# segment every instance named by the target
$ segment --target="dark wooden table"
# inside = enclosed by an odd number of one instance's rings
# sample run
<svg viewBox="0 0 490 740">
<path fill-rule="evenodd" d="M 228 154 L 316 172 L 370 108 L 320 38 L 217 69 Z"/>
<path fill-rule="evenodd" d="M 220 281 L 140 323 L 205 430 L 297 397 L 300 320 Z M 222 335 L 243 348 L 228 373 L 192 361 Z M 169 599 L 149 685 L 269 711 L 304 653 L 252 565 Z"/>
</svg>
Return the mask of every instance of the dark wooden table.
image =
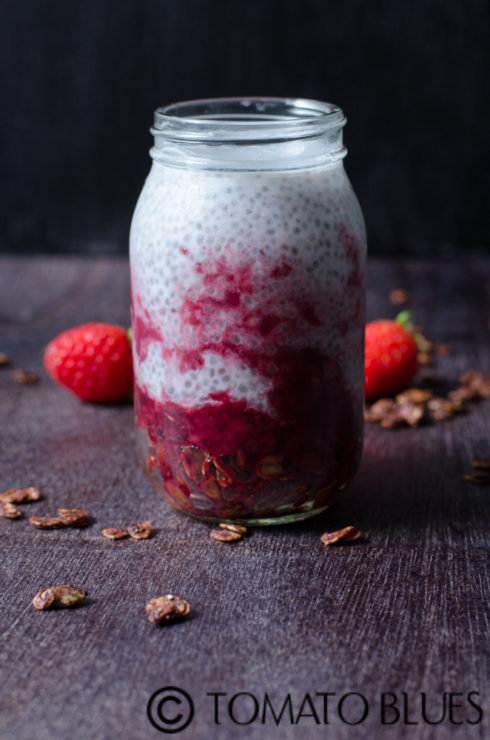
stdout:
<svg viewBox="0 0 490 740">
<path fill-rule="evenodd" d="M 34 484 L 42 489 L 43 500 L 24 507 L 23 520 L 1 520 L 1 629 L 0 735 L 3 740 L 139 739 L 163 736 L 147 719 L 147 704 L 153 692 L 170 685 L 187 691 L 195 705 L 194 719 L 180 735 L 184 738 L 490 738 L 488 610 L 488 487 L 477 487 L 461 479 L 475 457 L 490 457 L 490 402 L 484 400 L 456 419 L 423 428 L 386 431 L 368 424 L 362 466 L 346 498 L 321 517 L 293 526 L 257 530 L 237 545 L 222 545 L 209 539 L 209 526 L 174 512 L 148 487 L 135 461 L 131 406 L 99 407 L 82 404 L 56 386 L 43 374 L 41 356 L 47 341 L 64 328 L 93 319 L 129 323 L 129 280 L 126 260 L 4 257 L 0 261 L 0 350 L 10 354 L 15 365 L 0 369 L 1 409 L 0 490 Z M 453 381 L 468 367 L 489 371 L 490 262 L 371 261 L 369 276 L 368 317 L 395 316 L 387 294 L 392 287 L 407 288 L 415 318 L 433 339 L 451 345 L 451 355 L 437 359 L 437 371 Z M 35 612 L 30 600 L 41 587 L 65 582 L 81 585 L 90 591 L 87 603 L 74 611 Z M 144 605 L 150 597 L 169 592 L 181 595 L 194 605 L 191 619 L 161 629 L 146 622 Z M 27 522 L 29 514 L 53 514 L 58 506 L 88 508 L 97 522 L 83 530 L 36 531 Z M 158 530 L 152 540 L 111 542 L 100 537 L 101 527 L 152 518 Z M 321 532 L 353 523 L 366 534 L 363 543 L 325 550 L 319 540 Z M 18 385 L 11 380 L 13 367 L 27 368 L 42 375 L 38 385 Z M 171 701 L 161 706 L 167 718 L 184 715 L 188 707 Z M 277 727 L 269 707 L 278 714 L 285 706 Z M 452 717 L 447 692 L 452 692 Z"/>
</svg>

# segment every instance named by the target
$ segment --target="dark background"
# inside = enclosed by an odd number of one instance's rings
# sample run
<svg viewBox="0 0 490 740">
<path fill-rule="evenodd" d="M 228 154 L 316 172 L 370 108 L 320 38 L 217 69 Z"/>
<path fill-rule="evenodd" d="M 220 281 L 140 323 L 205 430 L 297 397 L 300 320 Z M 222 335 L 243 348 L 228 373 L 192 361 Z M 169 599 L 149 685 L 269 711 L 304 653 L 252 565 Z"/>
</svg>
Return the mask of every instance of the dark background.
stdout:
<svg viewBox="0 0 490 740">
<path fill-rule="evenodd" d="M 81 4 L 68 0 L 2 0 L 0 15 L 1 180 L 0 250 L 7 252 L 45 252 L 126 253 L 131 214 L 150 164 L 148 153 L 153 109 L 165 103 L 198 97 L 242 95 L 306 96 L 339 103 L 349 117 L 344 137 L 349 151 L 346 166 L 366 216 L 371 252 L 441 254 L 484 250 L 490 237 L 489 178 L 489 130 L 490 110 L 487 77 L 490 66 L 489 4 L 487 0 L 213 0 L 86 0 Z"/>
</svg>

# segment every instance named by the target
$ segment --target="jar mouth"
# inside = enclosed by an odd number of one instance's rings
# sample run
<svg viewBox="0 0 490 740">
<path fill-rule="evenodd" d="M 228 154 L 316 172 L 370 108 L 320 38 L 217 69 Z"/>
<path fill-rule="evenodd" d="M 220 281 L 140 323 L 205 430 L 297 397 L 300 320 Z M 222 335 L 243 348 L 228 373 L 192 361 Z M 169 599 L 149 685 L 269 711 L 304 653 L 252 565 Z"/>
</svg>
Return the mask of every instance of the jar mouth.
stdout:
<svg viewBox="0 0 490 740">
<path fill-rule="evenodd" d="M 337 106 L 331 103 L 301 98 L 259 97 L 216 98 L 185 101 L 158 108 L 154 115 L 154 124 L 151 131 L 155 136 L 162 135 L 167 139 L 175 141 L 205 141 L 266 142 L 283 141 L 321 136 L 333 129 L 340 130 L 346 121 L 343 111 Z"/>
</svg>

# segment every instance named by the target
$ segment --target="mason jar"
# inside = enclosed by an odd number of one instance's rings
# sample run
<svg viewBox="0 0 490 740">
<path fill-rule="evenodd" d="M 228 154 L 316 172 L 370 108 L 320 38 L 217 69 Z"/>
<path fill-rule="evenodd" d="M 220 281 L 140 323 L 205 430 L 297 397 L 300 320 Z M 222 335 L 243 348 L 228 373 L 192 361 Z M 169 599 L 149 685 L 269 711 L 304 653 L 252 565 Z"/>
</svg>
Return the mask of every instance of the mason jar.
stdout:
<svg viewBox="0 0 490 740">
<path fill-rule="evenodd" d="M 345 117 L 337 105 L 305 99 L 240 98 L 190 101 L 156 109 L 153 129 L 152 167 L 136 206 L 130 233 L 130 253 L 137 451 L 148 480 L 170 505 L 204 520 L 238 522 L 252 525 L 286 523 L 324 511 L 347 485 L 357 470 L 362 447 L 363 419 L 366 233 L 360 208 L 344 169 L 342 135 Z"/>
</svg>

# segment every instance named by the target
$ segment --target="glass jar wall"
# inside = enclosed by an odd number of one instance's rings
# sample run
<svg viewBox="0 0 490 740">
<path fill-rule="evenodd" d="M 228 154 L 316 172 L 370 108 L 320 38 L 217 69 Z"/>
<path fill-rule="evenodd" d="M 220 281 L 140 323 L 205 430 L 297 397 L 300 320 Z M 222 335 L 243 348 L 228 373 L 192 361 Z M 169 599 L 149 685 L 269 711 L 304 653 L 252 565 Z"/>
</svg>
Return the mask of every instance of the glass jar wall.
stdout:
<svg viewBox="0 0 490 740">
<path fill-rule="evenodd" d="M 153 486 L 176 508 L 204 519 L 259 524 L 289 522 L 324 510 L 342 491 L 356 472 L 362 447 L 363 403 L 365 229 L 359 206 L 343 167 L 342 111 L 333 105 L 316 101 L 254 98 L 196 101 L 162 108 L 155 113 L 153 164 L 134 213 L 130 242 L 137 444 L 140 463 Z"/>
</svg>

